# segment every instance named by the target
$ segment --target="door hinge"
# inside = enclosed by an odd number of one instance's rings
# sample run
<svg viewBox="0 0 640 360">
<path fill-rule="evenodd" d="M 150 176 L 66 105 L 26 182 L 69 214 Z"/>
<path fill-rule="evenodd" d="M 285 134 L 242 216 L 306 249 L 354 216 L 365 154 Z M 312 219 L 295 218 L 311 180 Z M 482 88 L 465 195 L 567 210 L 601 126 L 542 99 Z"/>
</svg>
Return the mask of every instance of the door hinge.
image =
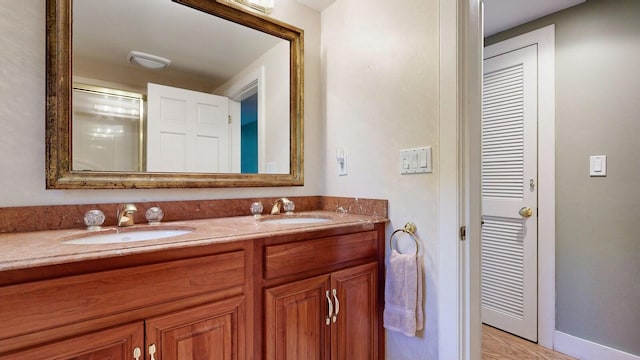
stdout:
<svg viewBox="0 0 640 360">
<path fill-rule="evenodd" d="M 461 226 L 459 232 L 460 240 L 462 241 L 466 240 L 466 226 Z"/>
<path fill-rule="evenodd" d="M 232 119 L 231 115 L 228 115 L 228 124 L 232 124 Z"/>
</svg>

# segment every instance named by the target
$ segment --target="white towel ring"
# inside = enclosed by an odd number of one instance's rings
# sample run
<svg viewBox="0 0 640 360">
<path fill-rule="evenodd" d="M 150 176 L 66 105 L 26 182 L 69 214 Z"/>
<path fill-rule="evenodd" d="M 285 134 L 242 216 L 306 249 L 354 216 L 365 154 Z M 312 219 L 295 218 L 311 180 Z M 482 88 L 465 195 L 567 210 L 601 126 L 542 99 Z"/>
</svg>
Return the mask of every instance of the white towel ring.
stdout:
<svg viewBox="0 0 640 360">
<path fill-rule="evenodd" d="M 419 251 L 420 248 L 418 239 L 416 238 L 415 233 L 416 229 L 417 229 L 415 224 L 411 222 L 407 222 L 403 228 L 395 230 L 391 235 L 390 238 L 390 249 L 394 251 L 394 236 L 399 233 L 402 233 L 407 234 L 414 240 L 416 247 L 416 256 L 418 255 Z M 396 251 L 400 252 L 397 249 L 397 239 L 396 241 Z"/>
</svg>

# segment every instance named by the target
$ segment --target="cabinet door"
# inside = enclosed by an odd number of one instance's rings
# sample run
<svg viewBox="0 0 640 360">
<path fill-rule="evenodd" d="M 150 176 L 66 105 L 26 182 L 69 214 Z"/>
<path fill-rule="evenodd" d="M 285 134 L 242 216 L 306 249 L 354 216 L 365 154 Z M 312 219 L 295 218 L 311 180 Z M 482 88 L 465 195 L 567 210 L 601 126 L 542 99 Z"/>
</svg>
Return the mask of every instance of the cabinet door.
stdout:
<svg viewBox="0 0 640 360">
<path fill-rule="evenodd" d="M 139 359 L 144 360 L 143 353 L 144 326 L 142 322 L 139 322 L 92 333 L 78 336 L 65 340 L 11 354 L 0 356 L 1 360 L 32 360 L 36 359 L 43 360 L 72 360 L 93 360 L 97 359 L 120 360 L 125 360 L 138 359 L 134 357 L 134 351 L 137 347 L 136 353 L 140 354 Z"/>
<path fill-rule="evenodd" d="M 245 356 L 245 336 L 246 332 L 245 315 L 245 297 L 238 297 L 210 304 L 199 306 L 150 319 L 146 321 L 147 350 L 150 354 L 155 351 L 154 358 L 165 360 L 189 360 L 193 359 L 220 360 L 243 360 Z"/>
<path fill-rule="evenodd" d="M 331 328 L 332 345 L 331 349 L 332 355 L 331 360 L 371 360 L 378 359 L 378 321 L 377 296 L 378 292 L 377 275 L 377 263 L 372 263 L 332 273 L 331 283 L 332 295 L 335 288 L 335 297 L 334 302 L 338 311 L 337 321 Z"/>
<path fill-rule="evenodd" d="M 329 360 L 329 326 L 326 322 L 328 311 L 328 303 L 326 297 L 326 293 L 329 283 L 329 276 L 325 275 L 291 283 L 268 289 L 265 293 L 265 326 L 266 358 L 270 360 Z"/>
</svg>

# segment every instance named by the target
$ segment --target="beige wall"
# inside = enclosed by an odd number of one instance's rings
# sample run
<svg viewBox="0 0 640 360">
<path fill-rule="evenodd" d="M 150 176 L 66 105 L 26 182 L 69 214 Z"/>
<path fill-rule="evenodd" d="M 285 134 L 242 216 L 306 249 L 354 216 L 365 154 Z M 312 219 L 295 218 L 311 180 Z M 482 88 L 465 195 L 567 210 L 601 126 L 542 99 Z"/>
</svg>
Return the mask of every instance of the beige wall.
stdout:
<svg viewBox="0 0 640 360">
<path fill-rule="evenodd" d="M 638 65 L 640 58 L 640 2 L 636 0 L 590 0 L 583 4 L 487 39 L 491 43 L 553 23 L 556 27 L 556 164 L 556 329 L 562 332 L 640 356 L 640 242 L 637 235 L 640 216 L 640 144 L 638 135 L 640 131 L 640 72 Z M 589 176 L 589 155 L 607 155 L 607 178 L 593 178 Z"/>
<path fill-rule="evenodd" d="M 320 14 L 292 0 L 279 0 L 272 15 L 305 30 L 305 186 L 292 188 L 149 190 L 44 190 L 45 21 L 43 0 L 0 3 L 0 80 L 0 128 L 3 139 L 0 143 L 0 206 L 12 206 L 162 200 L 292 195 L 322 195 L 384 198 L 389 200 L 390 222 L 386 236 L 409 221 L 416 223 L 419 237 L 423 245 L 426 295 L 426 329 L 413 338 L 391 332 L 387 333 L 387 359 L 436 359 L 438 355 L 437 313 L 438 221 L 439 132 L 438 121 L 438 1 L 410 0 L 401 6 L 389 1 L 339 0 L 322 13 L 322 35 L 320 31 Z M 433 174 L 400 175 L 399 150 L 421 146 L 433 146 Z M 335 154 L 337 146 L 346 149 L 349 175 L 337 177 Z"/>
<path fill-rule="evenodd" d="M 305 186 L 286 188 L 202 189 L 112 190 L 45 190 L 45 0 L 1 1 L 0 4 L 0 97 L 0 172 L 0 207 L 15 206 L 61 204 L 129 202 L 154 200 L 207 199 L 238 197 L 319 195 L 323 187 L 322 167 L 324 162 L 323 149 L 323 137 L 318 136 L 322 131 L 320 112 L 320 13 L 291 0 L 279 0 L 276 10 L 272 13 L 273 17 L 303 29 L 305 36 Z"/>
<path fill-rule="evenodd" d="M 436 359 L 438 352 L 437 321 L 437 260 L 438 154 L 438 1 L 410 0 L 401 3 L 391 1 L 339 0 L 322 12 L 323 112 L 326 120 L 325 177 L 327 195 L 385 198 L 389 200 L 389 213 L 391 221 L 387 236 L 394 229 L 401 228 L 407 221 L 413 221 L 418 227 L 418 235 L 424 245 L 424 267 L 426 271 L 426 329 L 415 338 L 387 331 L 387 359 Z M 400 150 L 433 145 L 434 170 L 432 174 L 400 175 Z M 344 148 L 347 155 L 348 176 L 337 176 L 336 148 Z"/>
</svg>

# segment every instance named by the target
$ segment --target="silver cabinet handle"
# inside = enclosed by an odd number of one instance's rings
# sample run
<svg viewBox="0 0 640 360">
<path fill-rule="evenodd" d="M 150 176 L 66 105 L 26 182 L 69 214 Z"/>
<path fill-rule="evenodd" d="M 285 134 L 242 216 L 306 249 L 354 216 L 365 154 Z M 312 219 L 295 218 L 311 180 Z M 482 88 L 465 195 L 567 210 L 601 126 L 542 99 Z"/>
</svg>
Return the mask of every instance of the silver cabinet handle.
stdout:
<svg viewBox="0 0 640 360">
<path fill-rule="evenodd" d="M 140 348 L 139 347 L 135 347 L 133 351 L 133 356 L 134 360 L 140 360 L 140 356 L 142 355 L 142 352 Z"/>
<path fill-rule="evenodd" d="M 156 344 L 151 344 L 148 349 L 149 354 L 150 356 L 150 360 L 155 360 L 156 348 Z"/>
<path fill-rule="evenodd" d="M 326 325 L 330 325 L 331 324 L 331 320 L 333 313 L 333 304 L 330 297 L 330 292 L 328 289 L 326 292 L 326 297 L 328 304 L 328 314 L 326 318 Z"/>
<path fill-rule="evenodd" d="M 339 312 L 340 308 L 340 304 L 338 299 L 337 296 L 337 290 L 333 288 L 332 293 L 334 298 L 335 304 L 335 312 L 333 317 L 332 319 L 334 324 L 337 320 L 337 316 Z"/>
</svg>

